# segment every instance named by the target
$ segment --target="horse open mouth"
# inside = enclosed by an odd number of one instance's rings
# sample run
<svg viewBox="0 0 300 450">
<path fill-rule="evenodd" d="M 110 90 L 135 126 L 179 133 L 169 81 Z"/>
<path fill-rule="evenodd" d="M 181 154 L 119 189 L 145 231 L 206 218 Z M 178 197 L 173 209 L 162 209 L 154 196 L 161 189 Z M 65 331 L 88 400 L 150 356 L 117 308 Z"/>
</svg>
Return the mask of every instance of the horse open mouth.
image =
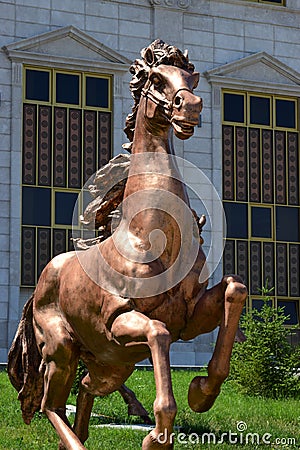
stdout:
<svg viewBox="0 0 300 450">
<path fill-rule="evenodd" d="M 193 135 L 194 131 L 194 126 L 196 125 L 190 122 L 178 120 L 172 120 L 172 125 L 174 129 L 175 135 L 182 139 L 186 139 Z"/>
</svg>

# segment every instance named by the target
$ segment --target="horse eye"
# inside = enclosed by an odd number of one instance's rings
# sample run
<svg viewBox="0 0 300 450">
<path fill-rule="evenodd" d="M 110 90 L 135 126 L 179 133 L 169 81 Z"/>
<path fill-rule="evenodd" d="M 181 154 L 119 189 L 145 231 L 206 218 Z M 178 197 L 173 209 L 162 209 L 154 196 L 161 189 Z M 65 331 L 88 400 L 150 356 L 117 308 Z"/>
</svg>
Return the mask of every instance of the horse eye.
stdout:
<svg viewBox="0 0 300 450">
<path fill-rule="evenodd" d="M 152 84 L 153 82 L 154 86 L 158 87 L 159 86 L 162 84 L 162 81 L 158 76 L 154 76 L 152 79 Z"/>
</svg>

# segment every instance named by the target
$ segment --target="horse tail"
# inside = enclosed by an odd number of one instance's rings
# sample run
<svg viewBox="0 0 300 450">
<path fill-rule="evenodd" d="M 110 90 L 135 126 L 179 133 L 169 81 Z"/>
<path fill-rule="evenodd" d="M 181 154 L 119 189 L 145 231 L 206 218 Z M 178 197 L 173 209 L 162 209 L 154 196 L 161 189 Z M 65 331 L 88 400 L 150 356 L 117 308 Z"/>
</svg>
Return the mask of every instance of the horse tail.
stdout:
<svg viewBox="0 0 300 450">
<path fill-rule="evenodd" d="M 43 393 L 44 372 L 41 363 L 42 359 L 37 345 L 33 327 L 33 303 L 34 295 L 32 295 L 26 303 L 24 307 L 21 319 L 13 341 L 8 356 L 8 365 L 7 369 L 9 378 L 13 386 L 18 392 L 18 399 L 20 400 L 23 420 L 26 424 L 30 423 L 36 411 L 40 410 Z"/>
</svg>

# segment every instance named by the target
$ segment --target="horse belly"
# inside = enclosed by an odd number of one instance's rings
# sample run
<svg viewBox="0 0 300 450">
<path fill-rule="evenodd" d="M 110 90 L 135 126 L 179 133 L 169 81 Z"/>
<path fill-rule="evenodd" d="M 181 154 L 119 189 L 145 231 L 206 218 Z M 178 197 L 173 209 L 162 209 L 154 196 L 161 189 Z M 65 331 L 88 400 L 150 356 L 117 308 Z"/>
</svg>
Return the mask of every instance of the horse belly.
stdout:
<svg viewBox="0 0 300 450">
<path fill-rule="evenodd" d="M 187 310 L 186 303 L 179 289 L 177 292 L 167 293 L 165 295 L 164 301 L 154 310 L 148 315 L 149 319 L 158 320 L 165 324 L 172 337 L 172 341 L 176 341 L 179 337 L 182 329 L 184 329 L 186 324 Z"/>
</svg>

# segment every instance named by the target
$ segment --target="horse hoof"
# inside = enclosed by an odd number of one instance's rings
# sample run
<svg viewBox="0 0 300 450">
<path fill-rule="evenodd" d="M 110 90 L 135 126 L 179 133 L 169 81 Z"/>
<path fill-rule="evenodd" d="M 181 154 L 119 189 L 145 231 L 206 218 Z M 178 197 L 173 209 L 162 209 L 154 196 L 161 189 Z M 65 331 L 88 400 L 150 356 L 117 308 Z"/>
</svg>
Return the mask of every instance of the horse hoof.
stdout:
<svg viewBox="0 0 300 450">
<path fill-rule="evenodd" d="M 153 425 L 154 424 L 147 412 L 141 405 L 137 407 L 134 405 L 129 405 L 128 408 L 128 415 L 131 416 L 138 416 L 142 420 L 144 424 L 151 425 Z"/>
<path fill-rule="evenodd" d="M 192 381 L 189 387 L 188 398 L 188 402 L 191 409 L 196 412 L 205 412 L 209 410 L 213 405 L 216 399 L 220 392 L 220 389 L 216 389 L 212 392 L 208 392 L 206 385 L 208 377 L 196 376 Z"/>
<path fill-rule="evenodd" d="M 142 422 L 146 425 L 154 425 L 154 423 L 152 419 L 147 415 L 148 416 L 140 416 L 140 418 L 144 421 Z"/>
<path fill-rule="evenodd" d="M 173 443 L 170 443 L 169 439 L 167 437 L 164 433 L 159 434 L 156 436 L 152 431 L 144 438 L 142 446 L 142 450 L 173 450 Z"/>
</svg>

